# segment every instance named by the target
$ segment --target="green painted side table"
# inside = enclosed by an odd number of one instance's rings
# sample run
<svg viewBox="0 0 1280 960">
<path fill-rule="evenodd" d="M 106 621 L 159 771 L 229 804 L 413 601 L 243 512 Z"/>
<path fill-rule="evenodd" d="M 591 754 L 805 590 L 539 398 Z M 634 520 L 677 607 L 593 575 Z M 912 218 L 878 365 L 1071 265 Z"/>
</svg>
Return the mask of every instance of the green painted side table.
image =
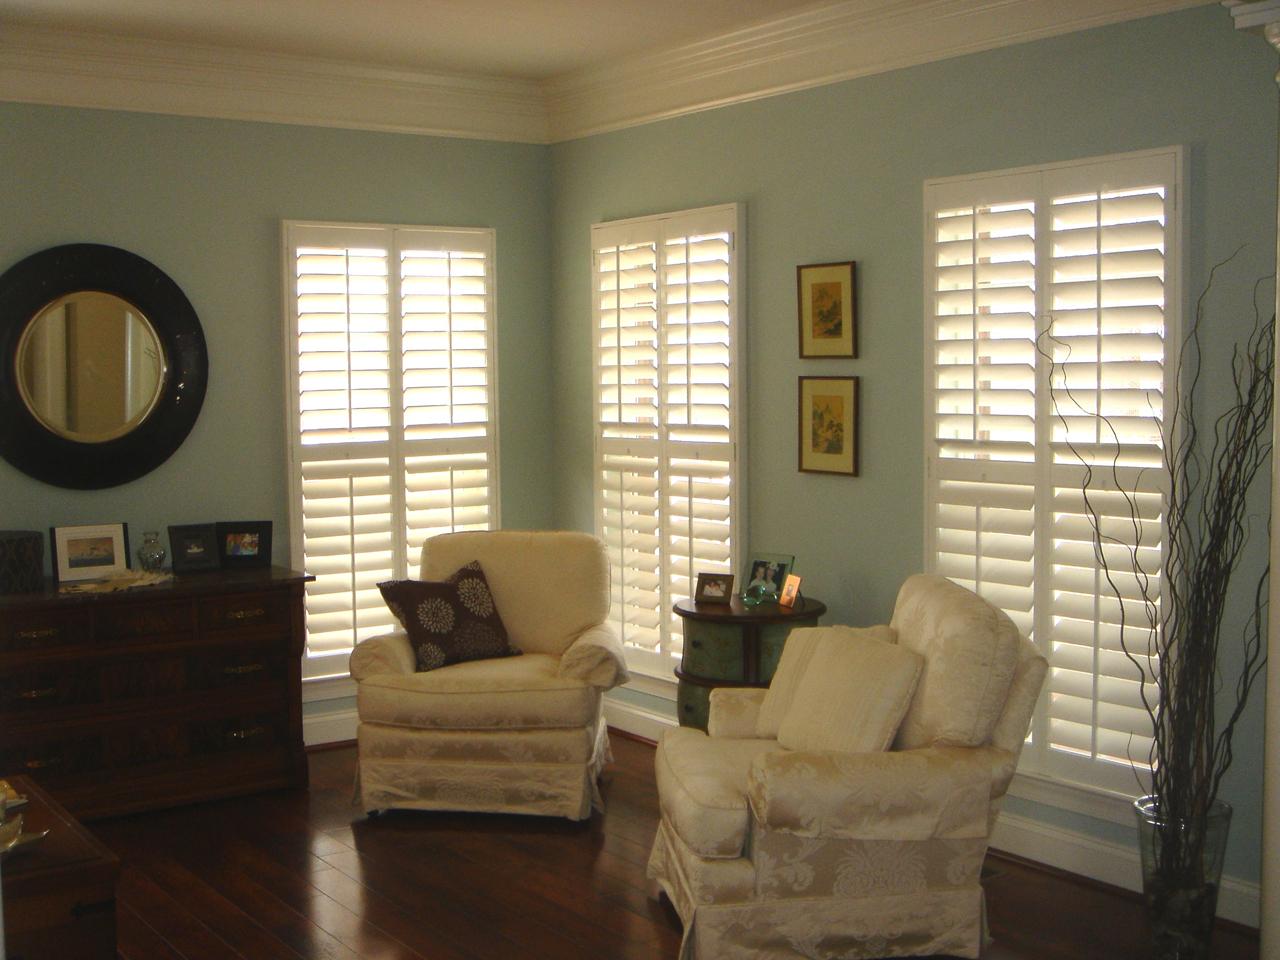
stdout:
<svg viewBox="0 0 1280 960">
<path fill-rule="evenodd" d="M 711 689 L 723 686 L 746 687 L 768 687 L 775 670 L 788 634 L 793 627 L 814 625 L 826 611 L 826 605 L 816 599 L 800 597 L 792 609 L 770 602 L 748 607 L 735 595 L 729 604 L 696 603 L 691 598 L 675 602 L 674 612 L 684 620 L 684 644 L 681 665 L 675 672 L 678 679 L 677 710 L 680 725 L 706 729 Z"/>
</svg>

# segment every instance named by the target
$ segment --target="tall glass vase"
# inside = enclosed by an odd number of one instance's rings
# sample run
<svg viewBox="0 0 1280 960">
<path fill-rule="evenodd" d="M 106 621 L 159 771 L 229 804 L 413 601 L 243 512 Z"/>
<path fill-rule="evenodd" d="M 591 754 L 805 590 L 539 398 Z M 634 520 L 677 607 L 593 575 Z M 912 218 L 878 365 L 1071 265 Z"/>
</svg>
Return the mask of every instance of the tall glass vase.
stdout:
<svg viewBox="0 0 1280 960">
<path fill-rule="evenodd" d="M 1141 856 L 1143 891 L 1151 938 L 1153 960 L 1208 960 L 1224 856 L 1232 809 L 1225 801 L 1213 800 L 1202 826 L 1193 821 L 1164 816 L 1157 796 L 1144 796 L 1134 802 Z"/>
</svg>

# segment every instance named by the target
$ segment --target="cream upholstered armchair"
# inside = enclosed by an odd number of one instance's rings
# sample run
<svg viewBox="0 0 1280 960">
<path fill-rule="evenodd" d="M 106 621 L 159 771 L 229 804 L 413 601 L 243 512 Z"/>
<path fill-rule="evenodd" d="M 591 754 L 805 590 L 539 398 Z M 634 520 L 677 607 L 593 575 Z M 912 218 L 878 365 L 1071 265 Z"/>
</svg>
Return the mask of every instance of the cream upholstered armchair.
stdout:
<svg viewBox="0 0 1280 960">
<path fill-rule="evenodd" d="M 350 670 L 358 686 L 358 785 L 365 811 L 400 808 L 542 814 L 585 820 L 601 802 L 596 778 L 611 756 L 601 702 L 603 692 L 628 680 L 621 644 L 606 620 L 610 605 L 608 560 L 602 543 L 589 535 L 570 532 L 487 531 L 446 534 L 424 542 L 419 576 L 424 580 L 441 581 L 473 561 L 480 563 L 510 642 L 521 655 L 461 662 L 418 673 L 415 653 L 403 632 L 363 640 L 351 655 Z"/>
<path fill-rule="evenodd" d="M 942 954 L 978 957 L 984 937 L 984 900 L 979 875 L 1001 799 L 1010 783 L 1046 669 L 1046 661 L 1003 614 L 966 589 L 940 577 L 914 576 L 901 587 L 890 626 L 873 628 L 819 627 L 792 631 L 769 691 L 723 688 L 712 693 L 709 734 L 686 727 L 667 731 L 655 757 L 662 816 L 648 866 L 685 924 L 682 960 L 760 957 L 854 958 Z"/>
</svg>

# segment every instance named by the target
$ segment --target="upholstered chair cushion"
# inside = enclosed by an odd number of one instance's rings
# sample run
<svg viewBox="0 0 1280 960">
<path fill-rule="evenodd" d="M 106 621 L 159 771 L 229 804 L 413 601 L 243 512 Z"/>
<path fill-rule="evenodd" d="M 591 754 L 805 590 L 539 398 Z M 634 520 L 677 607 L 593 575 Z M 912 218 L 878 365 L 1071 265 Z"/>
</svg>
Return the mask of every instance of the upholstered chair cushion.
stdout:
<svg viewBox="0 0 1280 960">
<path fill-rule="evenodd" d="M 793 629 L 788 635 L 783 652 L 759 711 L 757 722 L 756 736 L 762 738 L 776 738 L 793 702 L 799 684 L 806 671 L 811 657 L 823 638 L 829 637 L 839 641 L 867 637 L 891 644 L 895 642 L 895 634 L 888 626 L 882 625 L 864 628 L 835 625 Z"/>
<path fill-rule="evenodd" d="M 901 646 L 923 655 L 925 663 L 917 691 L 896 738 L 895 749 L 908 749 L 935 744 L 977 746 L 988 742 L 1006 701 L 1019 659 L 1020 634 L 1008 616 L 968 590 L 944 578 L 918 574 L 906 580 L 899 593 L 891 622 Z"/>
<path fill-rule="evenodd" d="M 358 710 L 361 722 L 426 729 L 530 729 L 587 726 L 595 721 L 599 707 L 600 691 L 578 680 L 559 676 L 557 658 L 543 654 L 528 654 L 516 657 L 459 663 L 431 671 L 397 675 L 381 674 L 366 678 L 357 686 Z"/>
<path fill-rule="evenodd" d="M 425 580 L 441 579 L 471 560 L 480 561 L 513 646 L 526 652 L 559 655 L 588 628 L 606 621 L 610 607 L 608 559 L 603 543 L 591 535 L 576 532 L 478 531 L 451 533 L 430 538 L 423 543 L 419 576 Z"/>
<path fill-rule="evenodd" d="M 876 638 L 870 630 L 847 636 L 829 634 L 819 638 L 778 733 L 777 742 L 788 749 L 800 751 L 881 752 L 889 748 L 912 699 L 924 662 L 919 654 Z"/>
<path fill-rule="evenodd" d="M 442 581 L 395 580 L 378 583 L 379 588 L 389 608 L 405 629 L 416 657 L 417 670 L 423 671 L 461 662 L 514 655 L 521 652 L 509 644 L 506 630 L 480 564 L 473 561 L 459 568 Z"/>
<path fill-rule="evenodd" d="M 666 731 L 659 745 L 655 760 L 655 772 L 663 816 L 690 849 L 705 858 L 735 858 L 742 855 L 748 829 L 747 781 L 753 760 L 759 755 L 780 749 L 773 740 L 711 738 L 698 729 L 681 727 Z"/>
</svg>

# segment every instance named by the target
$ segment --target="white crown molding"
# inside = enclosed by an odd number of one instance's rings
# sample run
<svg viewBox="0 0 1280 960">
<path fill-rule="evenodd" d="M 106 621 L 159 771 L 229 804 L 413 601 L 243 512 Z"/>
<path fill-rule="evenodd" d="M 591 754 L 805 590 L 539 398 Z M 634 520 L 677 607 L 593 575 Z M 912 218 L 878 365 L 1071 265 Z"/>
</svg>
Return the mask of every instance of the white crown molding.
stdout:
<svg viewBox="0 0 1280 960">
<path fill-rule="evenodd" d="M 1209 0 L 978 0 L 842 0 L 701 41 L 538 82 L 490 77 L 461 76 L 218 47 L 6 25 L 0 26 L 0 100 L 534 143 L 560 141 L 1088 28 L 1203 5 Z"/>
<path fill-rule="evenodd" d="M 508 141 L 547 142 L 545 102 L 537 85 L 527 81 L 447 75 L 207 46 L 7 26 L 0 30 L 0 99 L 22 102 Z"/>
<path fill-rule="evenodd" d="M 733 104 L 1122 21 L 1205 5 L 1204 0 L 1041 0 L 844 0 L 700 42 L 556 78 L 546 83 L 552 141 L 595 134 L 701 110 Z"/>
<path fill-rule="evenodd" d="M 1272 23 L 1280 22 L 1280 0 L 1256 0 L 1249 2 L 1242 0 L 1223 0 L 1222 5 L 1230 10 L 1237 29 L 1251 29 L 1265 26 Z"/>
</svg>

